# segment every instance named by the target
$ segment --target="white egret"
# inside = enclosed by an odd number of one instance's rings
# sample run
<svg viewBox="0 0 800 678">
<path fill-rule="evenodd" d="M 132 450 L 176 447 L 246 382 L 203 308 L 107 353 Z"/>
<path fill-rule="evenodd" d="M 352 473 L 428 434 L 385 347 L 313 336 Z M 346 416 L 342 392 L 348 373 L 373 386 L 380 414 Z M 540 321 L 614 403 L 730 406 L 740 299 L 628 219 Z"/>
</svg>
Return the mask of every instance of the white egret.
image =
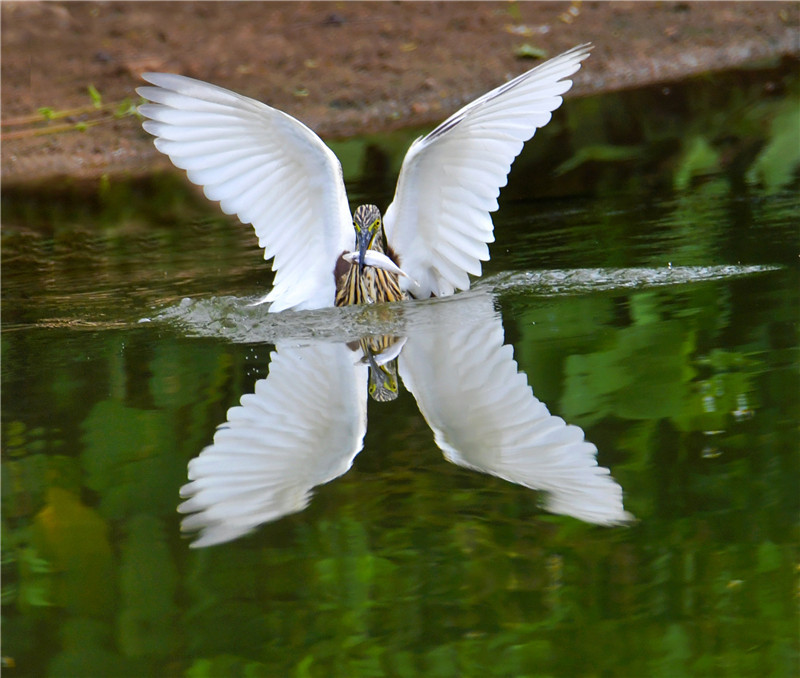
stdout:
<svg viewBox="0 0 800 678">
<path fill-rule="evenodd" d="M 156 137 L 155 146 L 164 153 L 229 214 L 254 227 L 267 259 L 273 258 L 274 286 L 263 301 L 271 302 L 270 311 L 313 309 L 345 304 L 393 301 L 409 295 L 418 298 L 445 296 L 470 287 L 470 275 L 481 275 L 481 262 L 489 259 L 488 243 L 494 241 L 491 213 L 498 208 L 497 198 L 515 158 L 537 129 L 547 124 L 572 84 L 571 77 L 589 54 L 590 45 L 580 45 L 536 67 L 471 102 L 411 145 L 404 159 L 394 198 L 383 217 L 375 205 L 360 206 L 351 217 L 340 163 L 332 151 L 307 126 L 279 110 L 217 86 L 175 74 L 147 73 L 142 77 L 156 87 L 139 87 L 138 94 L 154 103 L 140 105 L 144 128 Z"/>
</svg>

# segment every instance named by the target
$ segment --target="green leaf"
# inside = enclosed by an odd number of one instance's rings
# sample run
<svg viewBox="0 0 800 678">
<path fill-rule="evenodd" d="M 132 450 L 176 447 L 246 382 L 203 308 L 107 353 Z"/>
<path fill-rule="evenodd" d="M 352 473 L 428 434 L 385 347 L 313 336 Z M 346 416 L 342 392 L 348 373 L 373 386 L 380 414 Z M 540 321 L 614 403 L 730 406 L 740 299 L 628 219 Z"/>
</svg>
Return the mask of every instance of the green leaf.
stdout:
<svg viewBox="0 0 800 678">
<path fill-rule="evenodd" d="M 48 607 L 52 605 L 47 596 L 48 591 L 48 587 L 40 584 L 31 584 L 26 586 L 22 589 L 21 594 L 24 598 L 24 603 L 32 607 Z"/>
<path fill-rule="evenodd" d="M 309 654 L 302 659 L 297 665 L 295 669 L 294 676 L 297 678 L 311 678 L 311 670 L 310 670 L 314 660 L 312 655 Z"/>
<path fill-rule="evenodd" d="M 135 113 L 136 112 L 136 108 L 130 99 L 126 98 L 118 105 L 114 112 L 114 118 L 122 118 Z"/>
<path fill-rule="evenodd" d="M 597 145 L 591 145 L 582 147 L 578 152 L 569 159 L 558 166 L 555 171 L 555 175 L 561 175 L 591 161 L 600 162 L 620 162 L 635 159 L 643 155 L 642 149 L 638 146 L 623 146 L 599 144 Z"/>
<path fill-rule="evenodd" d="M 719 168 L 719 154 L 709 143 L 704 136 L 700 135 L 694 137 L 685 144 L 683 154 L 673 179 L 673 185 L 676 190 L 685 190 L 690 184 L 693 177 L 715 171 Z"/>
<path fill-rule="evenodd" d="M 517 46 L 513 51 L 515 57 L 520 58 L 543 59 L 547 58 L 548 54 L 546 50 L 534 46 L 528 43 L 524 43 L 524 44 Z"/>
<path fill-rule="evenodd" d="M 52 569 L 49 562 L 43 558 L 39 557 L 35 549 L 29 547 L 22 550 L 20 560 L 29 571 L 34 574 L 45 574 L 50 573 Z"/>
<path fill-rule="evenodd" d="M 197 659 L 187 670 L 185 674 L 187 678 L 211 678 L 212 674 L 212 662 L 207 659 Z"/>
<path fill-rule="evenodd" d="M 786 100 L 772 122 L 769 142 L 760 152 L 746 176 L 750 183 L 762 182 L 768 192 L 774 192 L 787 185 L 791 182 L 800 163 L 800 99 L 796 96 Z"/>
<path fill-rule="evenodd" d="M 17 586 L 13 584 L 8 584 L 4 584 L 0 593 L 0 601 L 4 605 L 11 604 L 15 600 L 18 593 Z"/>
<path fill-rule="evenodd" d="M 94 86 L 93 84 L 89 84 L 88 88 L 88 92 L 92 100 L 93 104 L 96 108 L 100 108 L 102 105 L 102 96 Z"/>
<path fill-rule="evenodd" d="M 779 547 L 771 541 L 765 541 L 759 545 L 757 556 L 757 571 L 761 574 L 767 574 L 779 570 L 781 565 L 781 555 Z"/>
</svg>

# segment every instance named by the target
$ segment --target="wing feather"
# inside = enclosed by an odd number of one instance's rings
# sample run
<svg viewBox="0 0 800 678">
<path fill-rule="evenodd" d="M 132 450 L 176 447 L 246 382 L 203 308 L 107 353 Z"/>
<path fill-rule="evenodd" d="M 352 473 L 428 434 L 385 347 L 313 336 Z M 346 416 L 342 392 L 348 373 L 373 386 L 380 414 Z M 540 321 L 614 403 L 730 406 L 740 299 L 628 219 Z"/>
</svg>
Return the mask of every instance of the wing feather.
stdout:
<svg viewBox="0 0 800 678">
<path fill-rule="evenodd" d="M 481 261 L 489 257 L 478 255 L 472 245 L 453 236 L 457 232 L 483 244 L 491 242 L 493 229 L 490 213 L 497 209 L 499 191 L 506 183 L 511 164 L 535 131 L 549 122 L 553 111 L 562 104 L 561 95 L 573 85 L 567 78 L 576 72 L 589 53 L 590 45 L 582 45 L 548 61 L 484 95 L 461 109 L 431 132 L 413 143 L 403 162 L 394 199 L 384 218 L 387 240 L 409 278 L 401 281 L 415 297 L 442 296 L 470 286 L 468 274 L 481 275 Z"/>
<path fill-rule="evenodd" d="M 218 201 L 225 214 L 236 214 L 243 223 L 252 223 L 266 258 L 273 258 L 274 287 L 264 300 L 272 302 L 270 311 L 319 308 L 333 305 L 335 296 L 334 268 L 340 252 L 354 249 L 354 236 L 340 163 L 331 150 L 307 127 L 290 116 L 259 102 L 210 84 L 175 74 L 145 73 L 142 78 L 156 86 L 138 88 L 139 94 L 153 103 L 142 105 L 139 110 L 148 120 L 143 123 L 144 129 L 155 136 L 156 148 L 167 155 L 177 167 L 186 170 L 190 181 L 201 186 L 209 199 Z"/>
<path fill-rule="evenodd" d="M 501 320 L 494 310 L 492 297 L 476 294 L 435 306 L 436 320 L 408 338 L 398 361 L 398 371 L 405 385 L 415 398 L 423 415 L 433 431 L 436 443 L 450 462 L 474 470 L 491 474 L 526 487 L 547 492 L 545 505 L 548 510 L 598 524 L 613 525 L 629 522 L 633 518 L 624 508 L 621 487 L 613 480 L 608 469 L 598 465 L 596 446 L 585 440 L 581 429 L 550 413 L 546 405 L 536 398 L 524 373 L 519 371 L 511 345 L 505 343 Z"/>
<path fill-rule="evenodd" d="M 180 490 L 185 501 L 178 507 L 181 513 L 188 514 L 181 523 L 184 531 L 201 531 L 193 546 L 199 547 L 228 541 L 248 532 L 260 524 L 303 509 L 310 500 L 313 488 L 345 473 L 360 450 L 366 430 L 367 366 L 354 360 L 354 354 L 346 345 L 315 343 L 299 346 L 292 342 L 278 343 L 273 355 L 268 376 L 256 382 L 255 393 L 242 395 L 239 405 L 228 410 L 227 422 L 218 429 L 211 444 L 189 463 L 189 483 Z"/>
</svg>

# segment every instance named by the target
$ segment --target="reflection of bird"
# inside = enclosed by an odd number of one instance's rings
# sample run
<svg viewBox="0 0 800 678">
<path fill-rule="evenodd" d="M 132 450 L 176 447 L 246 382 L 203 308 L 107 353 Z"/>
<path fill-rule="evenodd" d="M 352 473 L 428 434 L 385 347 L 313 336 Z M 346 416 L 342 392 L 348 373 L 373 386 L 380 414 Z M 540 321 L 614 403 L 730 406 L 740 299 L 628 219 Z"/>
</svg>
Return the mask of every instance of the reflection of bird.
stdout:
<svg viewBox="0 0 800 678">
<path fill-rule="evenodd" d="M 232 540 L 261 524 L 303 509 L 309 502 L 313 488 L 345 474 L 361 449 L 367 426 L 367 390 L 397 397 L 397 373 L 389 377 L 378 368 L 369 371 L 383 381 L 374 383 L 366 375 L 366 367 L 399 360 L 399 374 L 434 433 L 434 440 L 448 461 L 471 470 L 491 474 L 527 488 L 542 491 L 546 510 L 602 525 L 625 524 L 633 518 L 623 507 L 622 489 L 597 461 L 597 448 L 585 440 L 583 430 L 550 413 L 544 403 L 537 399 L 514 359 L 512 346 L 504 343 L 504 328 L 489 296 L 473 292 L 455 299 L 408 308 L 408 336 L 387 344 L 373 336 L 354 343 L 277 341 L 267 377 L 256 382 L 255 393 L 243 395 L 240 405 L 228 410 L 228 421 L 219 428 L 212 443 L 188 464 L 190 482 L 181 489 L 184 531 L 200 531 L 195 547 Z M 353 358 L 359 345 L 366 359 Z"/>
<path fill-rule="evenodd" d="M 346 304 L 391 301 L 404 297 L 405 291 L 418 298 L 447 295 L 469 287 L 469 274 L 481 275 L 481 262 L 489 258 L 487 243 L 493 241 L 492 213 L 512 163 L 534 131 L 547 123 L 572 83 L 568 78 L 588 55 L 590 46 L 584 44 L 541 64 L 470 103 L 411 146 L 403 161 L 395 196 L 382 221 L 377 206 L 360 206 L 351 220 L 340 163 L 333 153 L 309 128 L 288 115 L 259 102 L 210 84 L 177 75 L 149 73 L 142 76 L 157 87 L 141 87 L 137 92 L 154 103 L 141 106 L 145 129 L 156 137 L 155 146 L 164 153 L 229 214 L 236 214 L 242 222 L 253 224 L 266 258 L 274 258 L 274 287 L 266 297 L 271 311 L 311 309 Z"/>
<path fill-rule="evenodd" d="M 397 357 L 407 339 L 383 335 L 362 338 L 359 345 L 363 355 L 361 362 L 369 364 L 369 381 L 368 392 L 373 399 L 379 402 L 384 402 L 395 400 L 398 396 Z"/>
</svg>

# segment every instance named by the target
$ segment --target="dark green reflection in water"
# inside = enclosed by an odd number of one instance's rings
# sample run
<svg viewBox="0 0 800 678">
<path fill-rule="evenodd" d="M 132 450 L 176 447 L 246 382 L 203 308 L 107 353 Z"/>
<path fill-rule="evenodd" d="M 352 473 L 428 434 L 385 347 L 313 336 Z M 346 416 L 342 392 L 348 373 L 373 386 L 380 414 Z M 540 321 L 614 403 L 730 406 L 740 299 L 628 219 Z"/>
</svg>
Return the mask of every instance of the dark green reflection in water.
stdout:
<svg viewBox="0 0 800 678">
<path fill-rule="evenodd" d="M 498 299 L 507 340 L 535 393 L 556 414 L 582 427 L 625 492 L 625 507 L 640 520 L 631 528 L 602 528 L 541 511 L 536 492 L 446 463 L 408 393 L 390 405 L 370 404 L 366 445 L 348 474 L 317 490 L 307 511 L 264 526 L 251 537 L 205 551 L 188 551 L 175 509 L 188 462 L 205 446 L 231 406 L 268 373 L 271 345 L 186 337 L 180 326 L 136 322 L 185 296 L 256 295 L 270 282 L 255 243 L 172 181 L 154 199 L 151 184 L 110 185 L 89 205 L 4 195 L 3 266 L 3 655 L 16 664 L 15 675 L 99 676 L 144 675 L 451 676 L 455 675 L 792 676 L 797 667 L 798 361 L 797 183 L 748 182 L 756 157 L 781 135 L 782 98 L 763 119 L 766 132 L 740 164 L 684 184 L 661 172 L 649 191 L 639 172 L 593 160 L 594 181 L 577 192 L 575 174 L 563 175 L 563 192 L 543 201 L 523 200 L 521 189 L 537 175 L 516 174 L 500 215 L 487 274 L 547 268 L 780 264 L 783 269 L 760 275 L 667 287 L 554 295 L 524 286 L 504 288 Z M 683 127 L 729 149 L 730 139 L 696 113 Z M 763 111 L 769 100 L 757 97 L 725 110 Z"/>
</svg>

